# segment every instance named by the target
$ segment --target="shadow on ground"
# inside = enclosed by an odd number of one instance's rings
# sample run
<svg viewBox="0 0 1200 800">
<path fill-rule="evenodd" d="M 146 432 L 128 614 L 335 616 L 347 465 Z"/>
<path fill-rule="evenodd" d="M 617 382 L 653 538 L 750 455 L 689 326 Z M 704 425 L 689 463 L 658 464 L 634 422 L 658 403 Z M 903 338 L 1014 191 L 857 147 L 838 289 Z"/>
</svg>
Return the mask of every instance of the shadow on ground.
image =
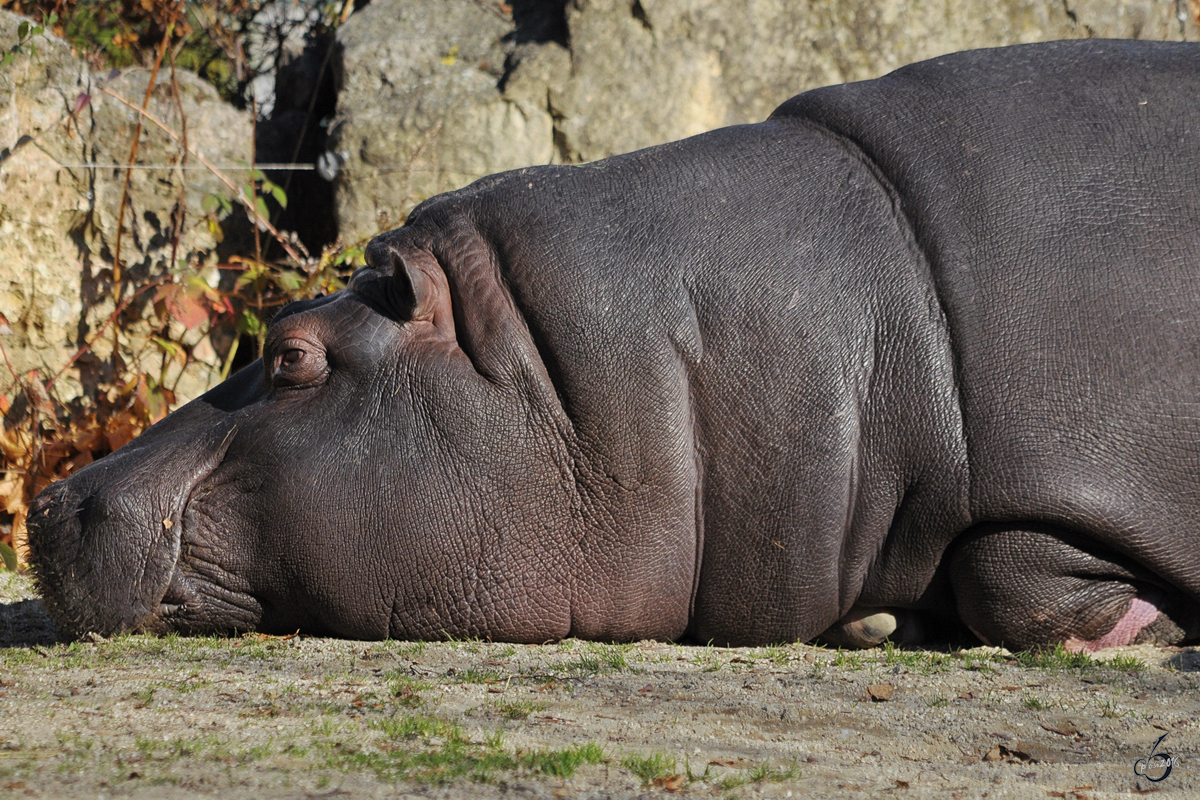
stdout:
<svg viewBox="0 0 1200 800">
<path fill-rule="evenodd" d="M 1200 672 L 1200 651 L 1195 648 L 1190 648 L 1176 654 L 1167 659 L 1163 664 L 1181 672 Z"/>
<path fill-rule="evenodd" d="M 40 600 L 34 599 L 24 599 L 0 604 L 0 648 L 25 647 L 54 644 L 57 640 L 55 629 Z"/>
</svg>

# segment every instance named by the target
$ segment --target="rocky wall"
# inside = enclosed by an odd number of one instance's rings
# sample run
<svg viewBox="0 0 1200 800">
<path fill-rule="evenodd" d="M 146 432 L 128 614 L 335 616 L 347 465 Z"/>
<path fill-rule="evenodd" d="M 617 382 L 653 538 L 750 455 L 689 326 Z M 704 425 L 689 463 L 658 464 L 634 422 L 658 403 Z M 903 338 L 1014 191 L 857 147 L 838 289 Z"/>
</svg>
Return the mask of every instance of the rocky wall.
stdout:
<svg viewBox="0 0 1200 800">
<path fill-rule="evenodd" d="M 514 0 L 511 7 L 487 0 L 375 0 L 339 29 L 339 97 L 329 148 L 346 160 L 336 184 L 338 222 L 343 240 L 354 240 L 398 224 L 417 202 L 490 173 L 535 164 L 588 161 L 733 124 L 760 121 L 791 95 L 822 85 L 871 78 L 911 62 L 959 50 L 1045 40 L 1089 36 L 1176 40 L 1198 37 L 1191 5 L 1181 0 L 964 0 L 748 0 L 733 5 L 725 0 Z"/>
<path fill-rule="evenodd" d="M 0 71 L 0 315 L 0 343 L 17 374 L 36 369 L 44 378 L 56 375 L 114 312 L 112 264 L 116 247 L 117 215 L 138 114 L 150 77 L 147 69 L 95 74 L 61 41 L 48 34 L 34 38 L 35 53 L 26 48 Z M 217 243 L 204 220 L 204 201 L 208 195 L 232 196 L 232 192 L 191 154 L 185 160 L 180 143 L 146 120 L 135 164 L 175 166 L 133 170 L 120 257 L 128 294 L 155 277 L 197 270 L 215 285 L 218 271 L 204 267 Z M 224 102 L 211 86 L 187 71 L 177 71 L 178 98 L 170 85 L 169 69 L 162 69 L 147 111 L 186 139 L 191 149 L 214 164 L 233 167 L 250 163 L 252 132 L 250 116 Z M 192 349 L 193 361 L 182 375 L 179 364 L 149 339 L 150 327 L 142 322 L 153 293 L 134 296 L 121 328 L 121 350 L 129 356 L 128 368 L 164 378 L 182 400 L 197 395 L 214 382 L 221 360 L 201 329 L 175 332 Z M 60 400 L 78 397 L 107 370 L 114 340 L 103 335 L 54 385 Z M 0 10 L 0 41 L 6 49 L 17 41 L 21 17 Z M 171 232 L 173 222 L 182 224 L 178 244 Z M 134 103 L 132 109 L 113 95 Z"/>
</svg>

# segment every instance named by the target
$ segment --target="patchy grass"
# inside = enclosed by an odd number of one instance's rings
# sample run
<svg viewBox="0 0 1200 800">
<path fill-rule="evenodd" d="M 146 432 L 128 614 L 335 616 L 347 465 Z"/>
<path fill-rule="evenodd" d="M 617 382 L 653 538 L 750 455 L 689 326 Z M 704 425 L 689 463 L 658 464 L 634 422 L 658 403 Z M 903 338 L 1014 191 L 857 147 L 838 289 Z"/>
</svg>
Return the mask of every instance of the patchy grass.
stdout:
<svg viewBox="0 0 1200 800">
<path fill-rule="evenodd" d="M 1020 665 L 1027 668 L 1033 668 L 1056 672 L 1071 670 L 1086 670 L 1096 667 L 1099 663 L 1088 654 L 1083 652 L 1073 653 L 1068 650 L 1059 642 L 1052 647 L 1037 648 L 1018 652 L 1013 654 L 1013 659 Z"/>
<path fill-rule="evenodd" d="M 866 666 L 866 657 L 863 651 L 853 650 L 845 650 L 839 647 L 833 657 L 831 662 L 832 666 L 838 669 L 852 671 L 863 670 Z"/>
<path fill-rule="evenodd" d="M 703 672 L 717 672 L 725 665 L 710 642 L 702 648 L 699 648 L 692 658 L 692 662 L 701 667 Z"/>
<path fill-rule="evenodd" d="M 471 666 L 460 670 L 455 669 L 447 673 L 447 677 L 455 682 L 465 684 L 492 684 L 502 682 L 506 677 L 496 670 L 484 669 Z"/>
<path fill-rule="evenodd" d="M 603 749 L 593 742 L 556 749 L 539 749 L 514 753 L 504 748 L 503 732 L 496 731 L 477 739 L 468 736 L 460 725 L 429 715 L 414 714 L 372 721 L 368 726 L 384 736 L 383 743 L 361 744 L 339 740 L 319 747 L 323 752 L 326 766 L 343 771 L 364 769 L 387 781 L 413 780 L 424 783 L 443 784 L 462 778 L 477 782 L 490 782 L 501 772 L 524 770 L 531 774 L 564 778 L 571 777 L 581 765 L 601 763 L 604 759 Z"/>
<path fill-rule="evenodd" d="M 1114 719 L 1126 716 L 1128 712 L 1119 706 L 1116 699 L 1111 697 L 1102 697 L 1097 699 L 1097 704 L 1100 716 L 1109 719 Z"/>
<path fill-rule="evenodd" d="M 605 759 L 603 749 L 597 744 L 590 741 L 582 745 L 574 745 L 558 750 L 540 750 L 521 755 L 521 763 L 533 773 L 562 778 L 570 778 L 579 767 L 585 764 L 593 765 L 602 763 Z"/>
<path fill-rule="evenodd" d="M 768 782 L 769 783 L 785 782 L 800 777 L 800 770 L 798 764 L 793 760 L 786 769 L 773 768 L 768 761 L 762 761 L 756 766 L 724 777 L 718 784 L 722 789 L 728 791 L 749 784 Z"/>
<path fill-rule="evenodd" d="M 922 675 L 929 675 L 946 672 L 956 665 L 956 660 L 952 655 L 935 651 L 899 649 L 890 640 L 884 642 L 880 659 L 883 664 L 889 666 L 899 666 Z"/>
<path fill-rule="evenodd" d="M 1118 655 L 1107 659 L 1101 660 L 1099 663 L 1107 668 L 1124 672 L 1140 672 L 1146 670 L 1146 665 L 1143 661 L 1132 655 Z"/>
<path fill-rule="evenodd" d="M 645 786 L 657 780 L 662 780 L 678 773 L 676 758 L 672 755 L 661 752 L 656 752 L 647 756 L 631 755 L 626 756 L 621 762 L 621 766 L 639 778 Z"/>
<path fill-rule="evenodd" d="M 394 701 L 401 705 L 412 707 L 419 706 L 425 702 L 420 693 L 431 688 L 430 684 L 415 680 L 410 676 L 401 674 L 396 670 L 386 676 L 388 680 L 388 689 Z"/>
<path fill-rule="evenodd" d="M 373 721 L 368 726 L 383 734 L 385 741 L 381 743 L 361 741 L 361 737 L 354 737 L 355 741 L 336 740 L 318 744 L 326 766 L 342 771 L 360 769 L 369 771 L 385 781 L 415 780 L 426 783 L 443 784 L 458 778 L 466 778 L 479 782 L 489 782 L 497 771 L 512 770 L 518 763 L 513 755 L 502 748 L 502 734 L 496 733 L 479 742 L 470 740 L 459 725 L 428 715 L 406 715 Z"/>
<path fill-rule="evenodd" d="M 493 709 L 502 716 L 511 720 L 524 720 L 534 713 L 546 710 L 550 706 L 545 702 L 538 702 L 527 700 L 516 700 L 514 701 L 503 701 L 493 704 Z"/>
<path fill-rule="evenodd" d="M 536 795 L 564 792 L 783 796 L 775 782 L 800 779 L 794 755 L 832 764 L 838 750 L 875 747 L 903 769 L 900 781 L 934 768 L 971 794 L 1026 785 L 1017 770 L 944 759 L 941 749 L 925 747 L 922 736 L 957 723 L 979 732 L 978 754 L 986 752 L 993 732 L 1022 719 L 1029 743 L 1059 747 L 1062 735 L 1036 725 L 1048 708 L 1084 713 L 1096 731 L 1089 741 L 1099 769 L 1122 758 L 1129 731 L 1152 735 L 1150 721 L 1175 728 L 1195 718 L 1191 690 L 1200 660 L 1194 652 L 1142 649 L 1081 657 L 1053 649 L 1019 654 L 986 647 L 951 652 L 913 651 L 885 645 L 869 651 L 840 651 L 797 645 L 739 649 L 651 643 L 601 644 L 573 640 L 540 647 L 473 642 L 438 643 L 360 642 L 316 638 L 266 639 L 254 635 L 229 638 L 118 636 L 101 642 L 0 647 L 0 786 L 23 783 L 49 795 L 144 793 L 153 786 L 211 786 L 230 800 L 247 798 L 266 781 L 297 797 L 359 786 L 366 793 L 396 795 L 435 785 L 446 797 L 497 795 L 523 785 Z M 851 759 L 805 772 L 802 788 L 814 796 L 836 796 L 843 780 L 874 794 L 892 789 L 871 759 Z M 861 704 L 861 683 L 895 682 L 901 690 L 890 703 Z M 766 704 L 778 714 L 779 702 L 790 711 L 785 726 L 766 725 Z M 855 736 L 879 725 L 890 737 L 856 745 Z M 1081 764 L 1080 782 L 1095 782 L 1099 773 Z"/>
<path fill-rule="evenodd" d="M 594 675 L 609 671 L 616 671 L 620 672 L 635 671 L 628 662 L 628 655 L 634 645 L 623 645 L 588 642 L 581 648 L 571 648 L 582 650 L 577 656 L 558 665 L 558 669 L 577 675 Z"/>
<path fill-rule="evenodd" d="M 395 653 L 400 656 L 405 658 L 414 659 L 419 657 L 425 653 L 428 647 L 428 643 L 423 641 L 416 642 L 407 642 L 399 643 L 395 649 Z"/>
<path fill-rule="evenodd" d="M 794 654 L 790 647 L 778 646 L 769 646 L 761 650 L 762 656 L 777 666 L 784 666 L 793 658 Z"/>
<path fill-rule="evenodd" d="M 1036 695 L 1032 694 L 1026 694 L 1022 700 L 1022 705 L 1025 709 L 1030 710 L 1037 711 L 1049 709 L 1053 705 Z"/>
</svg>

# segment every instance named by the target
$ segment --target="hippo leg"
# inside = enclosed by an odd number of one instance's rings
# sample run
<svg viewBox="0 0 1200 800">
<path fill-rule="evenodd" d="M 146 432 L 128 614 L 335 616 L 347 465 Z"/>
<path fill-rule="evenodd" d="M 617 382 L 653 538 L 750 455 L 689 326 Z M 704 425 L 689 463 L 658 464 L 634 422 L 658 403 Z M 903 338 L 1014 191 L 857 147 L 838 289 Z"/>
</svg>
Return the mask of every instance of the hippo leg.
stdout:
<svg viewBox="0 0 1200 800">
<path fill-rule="evenodd" d="M 1061 641 L 1071 651 L 1093 651 L 1108 647 L 1145 642 L 1174 644 L 1200 635 L 1200 622 L 1194 613 L 1126 559 L 1101 549 L 1079 535 L 1052 526 L 1032 525 L 985 525 L 968 532 L 958 542 L 950 563 L 950 576 L 961 619 L 980 638 L 990 644 L 1019 648 Z"/>
</svg>

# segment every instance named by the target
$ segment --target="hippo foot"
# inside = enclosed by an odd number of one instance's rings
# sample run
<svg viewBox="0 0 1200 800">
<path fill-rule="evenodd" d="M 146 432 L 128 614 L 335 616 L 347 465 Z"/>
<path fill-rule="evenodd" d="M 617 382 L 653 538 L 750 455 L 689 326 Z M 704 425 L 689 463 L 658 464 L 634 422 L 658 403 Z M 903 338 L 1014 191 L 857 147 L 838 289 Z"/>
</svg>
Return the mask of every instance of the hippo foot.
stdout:
<svg viewBox="0 0 1200 800">
<path fill-rule="evenodd" d="M 1167 620 L 1169 626 L 1158 626 L 1164 628 L 1161 633 L 1171 635 L 1170 626 L 1178 630 L 1169 619 L 1159 613 L 1159 609 L 1153 604 L 1139 597 L 1133 597 L 1129 609 L 1109 632 L 1097 639 L 1085 640 L 1069 636 L 1063 643 L 1066 650 L 1073 652 L 1093 652 L 1110 647 L 1123 646 L 1139 641 L 1156 641 L 1142 638 L 1143 632 L 1147 632 L 1151 637 L 1150 629 L 1157 624 L 1160 617 Z M 1182 635 L 1171 638 L 1181 639 Z"/>
<path fill-rule="evenodd" d="M 863 607 L 854 609 L 818 637 L 819 641 L 832 646 L 851 648 L 868 648 L 876 646 L 889 639 L 899 644 L 916 644 L 924 639 L 924 627 L 916 613 L 904 609 Z"/>
<path fill-rule="evenodd" d="M 1152 582 L 1152 577 L 1118 554 L 1103 551 L 1077 534 L 1048 525 L 1013 526 L 985 525 L 961 537 L 951 560 L 950 576 L 961 618 L 984 643 L 1017 649 L 1059 642 L 1073 652 L 1093 652 L 1101 649 L 1137 643 L 1177 644 L 1200 636 L 1200 616 L 1187 602 L 1169 595 Z"/>
</svg>

